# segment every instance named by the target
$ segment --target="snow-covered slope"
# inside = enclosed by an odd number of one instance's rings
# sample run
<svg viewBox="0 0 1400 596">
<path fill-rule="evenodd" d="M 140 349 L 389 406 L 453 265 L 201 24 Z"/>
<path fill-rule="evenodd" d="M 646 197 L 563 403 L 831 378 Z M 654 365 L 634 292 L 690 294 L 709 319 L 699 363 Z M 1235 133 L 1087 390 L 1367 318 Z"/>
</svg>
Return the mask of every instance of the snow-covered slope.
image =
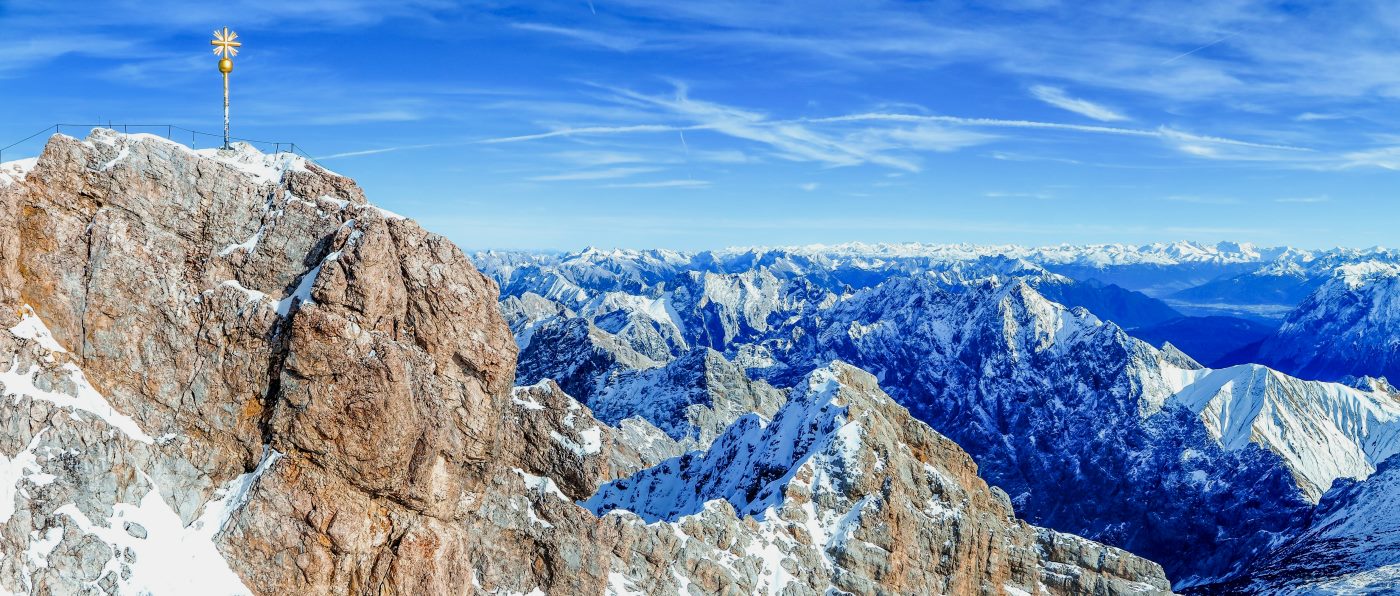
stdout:
<svg viewBox="0 0 1400 596">
<path fill-rule="evenodd" d="M 1338 267 L 1330 278 L 1290 313 L 1278 331 L 1260 344 L 1256 356 L 1259 362 L 1299 376 L 1332 380 L 1353 376 L 1385 376 L 1393 379 L 1400 378 L 1400 264 L 1380 261 L 1368 261 Z"/>
<path fill-rule="evenodd" d="M 0 552 L 15 554 L 0 580 L 0 587 L 16 580 L 14 588 L 35 593 L 71 593 L 108 588 L 126 593 L 174 594 L 199 591 L 222 594 L 250 593 L 216 547 L 215 539 L 246 500 L 249 490 L 279 454 L 268 450 L 257 468 L 216 488 L 207 501 L 182 504 L 190 509 L 178 512 L 165 500 L 177 481 L 152 454 L 158 440 L 148 436 L 130 416 L 114 408 L 90 383 L 40 318 L 25 306 L 19 322 L 6 332 L 0 331 L 0 353 L 11 365 L 0 374 L 0 400 L 8 411 L 25 413 L 23 426 L 9 426 L 0 437 L 0 528 L 38 528 L 29 536 L 18 535 L 0 542 Z M 119 471 L 132 477 L 125 491 L 117 491 L 117 481 L 104 478 Z M 80 566 L 93 572 L 85 583 L 70 571 Z"/>
<path fill-rule="evenodd" d="M 1152 594 L 1165 590 L 1166 582 L 1153 579 L 1155 565 L 1118 550 L 1048 530 L 1034 528 L 1014 518 L 1006 497 L 977 477 L 975 464 L 955 444 L 915 420 L 879 390 L 873 376 L 838 362 L 812 372 L 796 387 L 792 398 L 770 421 L 753 414 L 738 420 L 704 452 L 694 452 L 605 485 L 583 505 L 599 514 L 636 515 L 654 524 L 674 524 L 683 540 L 699 517 L 729 508 L 750 522 L 730 540 L 747 544 L 742 552 L 757 556 L 759 576 L 767 579 L 765 592 L 777 593 L 786 588 L 804 592 L 813 586 L 812 577 L 830 577 L 828 590 L 850 593 L 896 592 L 964 594 L 983 593 L 1028 594 L 1050 592 Z M 1091 562 L 1102 574 L 1085 573 L 1081 562 Z M 883 587 L 870 581 L 871 577 L 885 578 Z"/>
<path fill-rule="evenodd" d="M 1372 473 L 1377 464 L 1400 452 L 1400 396 L 1380 388 L 1359 389 L 1339 384 L 1300 380 L 1259 365 L 1244 365 L 1213 371 L 1184 389 L 1171 400 L 1195 411 L 1212 435 L 1227 449 L 1240 449 L 1256 443 L 1281 456 L 1305 493 L 1314 501 L 1339 478 L 1364 479 Z"/>
</svg>

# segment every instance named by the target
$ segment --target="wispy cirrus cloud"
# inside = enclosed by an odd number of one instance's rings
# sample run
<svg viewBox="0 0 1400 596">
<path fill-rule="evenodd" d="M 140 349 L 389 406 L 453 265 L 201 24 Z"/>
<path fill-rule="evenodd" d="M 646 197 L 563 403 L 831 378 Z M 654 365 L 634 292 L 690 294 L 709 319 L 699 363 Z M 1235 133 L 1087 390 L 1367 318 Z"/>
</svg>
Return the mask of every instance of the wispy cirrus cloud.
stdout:
<svg viewBox="0 0 1400 596">
<path fill-rule="evenodd" d="M 1097 120 L 1106 122 L 1127 121 L 1128 117 L 1108 107 L 1086 100 L 1068 96 L 1063 89 L 1045 85 L 1036 85 L 1030 88 L 1031 94 L 1037 99 L 1050 105 Z"/>
<path fill-rule="evenodd" d="M 598 126 L 568 127 L 560 128 L 546 132 L 485 139 L 477 142 L 484 144 L 496 144 L 538 140 L 562 137 L 608 135 L 639 133 L 674 132 L 684 130 L 699 130 L 699 126 L 648 125 Z"/>
<path fill-rule="evenodd" d="M 400 151 L 421 149 L 436 148 L 444 145 L 433 143 L 431 144 L 420 144 L 352 151 L 336 153 L 322 156 L 318 156 L 313 159 L 320 161 L 356 157 L 375 155 Z"/>
<path fill-rule="evenodd" d="M 1347 117 L 1341 114 L 1310 112 L 1304 112 L 1292 118 L 1296 121 L 1304 122 L 1325 121 L 1340 120 Z"/>
<path fill-rule="evenodd" d="M 648 162 L 655 159 L 638 154 L 604 150 L 586 151 L 575 150 L 571 151 L 563 151 L 550 154 L 555 159 L 585 167 Z"/>
<path fill-rule="evenodd" d="M 305 120 L 308 124 L 327 125 L 336 125 L 359 124 L 390 122 L 407 122 L 421 120 L 425 117 L 421 112 L 405 109 L 383 109 L 358 112 L 330 113 L 317 116 Z"/>
<path fill-rule="evenodd" d="M 862 113 L 849 115 L 810 119 L 811 122 L 889 121 L 916 122 L 933 122 L 954 124 L 972 127 L 1036 129 L 1153 138 L 1286 151 L 1308 152 L 1309 148 L 1286 145 L 1255 142 L 1216 136 L 1195 134 L 1162 127 L 1154 130 L 1022 120 L 1013 120 L 993 118 L 977 118 L 934 115 L 888 113 Z"/>
<path fill-rule="evenodd" d="M 7 32 L 4 39 L 0 39 L 0 56 L 5 57 L 0 62 L 0 77 L 15 75 L 28 69 L 37 67 L 62 57 L 72 55 L 92 57 L 107 57 L 115 54 L 135 57 L 150 58 L 154 53 L 143 48 L 143 44 L 130 38 L 97 34 L 68 34 L 56 33 L 50 28 L 33 32 L 27 35 L 15 35 Z"/>
<path fill-rule="evenodd" d="M 616 183 L 604 185 L 608 188 L 649 189 L 680 188 L 703 188 L 711 186 L 711 182 L 704 180 L 682 179 L 627 183 Z"/>
<path fill-rule="evenodd" d="M 480 143 L 497 144 L 561 138 L 704 131 L 765 147 L 769 155 L 783 160 L 818 163 L 829 168 L 871 164 L 909 172 L 921 171 L 921 153 L 951 152 L 1005 140 L 1012 131 L 1120 136 L 1156 140 L 1184 155 L 1199 159 L 1305 165 L 1324 159 L 1311 148 L 1190 132 L 1164 126 L 1145 128 L 1024 120 L 952 116 L 922 113 L 868 112 L 809 118 L 773 118 L 765 112 L 692 97 L 685 85 L 677 83 L 673 95 L 653 95 L 622 88 L 601 87 L 608 92 L 602 99 L 633 109 L 638 117 L 666 123 L 581 126 L 566 126 L 543 132 L 486 139 Z"/>
<path fill-rule="evenodd" d="M 640 39 L 623 36 L 612 35 L 592 30 L 567 27 L 538 23 L 512 23 L 512 27 L 519 30 L 548 34 L 620 52 L 628 52 L 641 48 L 644 42 Z"/>
<path fill-rule="evenodd" d="M 1155 129 L 1144 129 L 1048 122 L 917 114 L 883 113 L 864 113 L 815 119 L 811 122 L 837 122 L 876 121 L 940 123 L 972 128 L 1020 129 L 1133 137 L 1158 140 L 1183 153 L 1197 158 L 1238 161 L 1273 161 L 1281 163 L 1305 162 L 1304 156 L 1315 152 L 1311 148 L 1280 144 L 1259 142 L 1186 132 L 1162 126 Z"/>
<path fill-rule="evenodd" d="M 588 170 L 530 177 L 531 181 L 549 182 L 556 181 L 583 181 L 625 178 L 639 174 L 657 171 L 657 168 L 643 167 L 620 167 L 597 170 Z"/>
<path fill-rule="evenodd" d="M 989 142 L 996 137 L 983 133 L 944 127 L 934 123 L 916 122 L 908 126 L 865 127 L 854 129 L 838 126 L 816 127 L 808 121 L 773 118 L 762 112 L 690 97 L 685 86 L 677 85 L 675 94 L 669 97 L 644 94 L 627 89 L 611 88 L 615 101 L 653 112 L 680 123 L 566 127 L 546 132 L 488 139 L 480 142 L 490 144 L 541 140 L 561 137 L 704 131 L 765 146 L 774 157 L 790 161 L 819 163 L 829 167 L 853 166 L 867 163 L 908 171 L 919 171 L 920 165 L 910 153 L 922 151 L 946 152 Z M 741 164 L 750 159 L 746 154 L 733 150 L 721 152 L 697 152 L 697 158 Z M 836 119 L 824 124 L 837 124 Z"/>
</svg>

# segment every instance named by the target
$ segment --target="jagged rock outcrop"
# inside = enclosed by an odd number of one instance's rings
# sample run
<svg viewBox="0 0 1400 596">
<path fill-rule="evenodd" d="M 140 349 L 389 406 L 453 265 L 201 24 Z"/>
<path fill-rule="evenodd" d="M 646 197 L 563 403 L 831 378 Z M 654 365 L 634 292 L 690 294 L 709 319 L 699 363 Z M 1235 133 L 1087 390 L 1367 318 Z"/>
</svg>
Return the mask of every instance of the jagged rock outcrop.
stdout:
<svg viewBox="0 0 1400 596">
<path fill-rule="evenodd" d="M 770 417 L 784 401 L 784 393 L 763 381 L 750 380 L 745 371 L 720 353 L 703 346 L 680 351 L 676 357 L 662 348 L 657 361 L 633 349 L 636 336 L 621 337 L 566 309 L 528 292 L 524 297 L 507 297 L 501 307 L 516 334 L 518 344 L 526 346 L 519 359 L 519 381 L 528 384 L 550 379 L 592 409 L 599 419 L 613 426 L 629 426 L 629 431 L 650 434 L 654 428 L 669 438 L 646 449 L 647 455 L 667 457 L 705 446 L 737 418 L 752 411 Z"/>
<path fill-rule="evenodd" d="M 984 483 L 970 457 L 952 442 L 916 420 L 881 391 L 872 375 L 838 362 L 812 373 L 794 392 L 791 400 L 769 422 L 753 414 L 736 422 L 704 452 L 694 452 L 606 485 L 585 504 L 600 515 L 622 509 L 649 522 L 676 522 L 704 512 L 717 501 L 754 520 L 750 537 L 741 533 L 737 540 L 765 543 L 745 550 L 763 554 L 761 575 L 770 591 L 794 585 L 801 591 L 823 592 L 829 586 L 848 593 L 1035 593 L 1042 589 L 1080 593 L 1159 593 L 1168 588 L 1159 566 L 1120 550 L 1031 526 L 1015 519 L 1007 496 Z"/>
<path fill-rule="evenodd" d="M 518 346 L 522 351 L 529 346 L 535 330 L 542 324 L 554 318 L 575 316 L 572 311 L 563 305 L 533 293 L 527 292 L 519 296 L 508 296 L 501 299 L 500 307 L 503 315 L 517 341 Z"/>
<path fill-rule="evenodd" d="M 660 458 L 654 454 L 641 452 L 658 450 L 668 454 L 678 450 L 673 444 L 640 449 L 647 446 L 614 427 L 598 421 L 590 410 L 568 395 L 553 381 L 546 380 L 531 386 L 517 387 L 512 391 L 511 411 L 503 420 L 502 434 L 519 439 L 498 442 L 501 451 L 496 454 L 503 461 L 515 462 L 527 473 L 552 479 L 571 500 L 581 500 L 591 496 L 604 481 L 633 474 Z"/>
<path fill-rule="evenodd" d="M 545 379 L 553 379 L 571 395 L 585 402 L 605 389 L 612 378 L 622 371 L 651 369 L 662 364 L 636 351 L 615 336 L 597 327 L 588 319 L 577 317 L 555 317 L 542 322 L 532 330 L 530 343 L 520 354 L 518 376 L 521 383 L 532 384 Z"/>
<path fill-rule="evenodd" d="M 772 416 L 785 401 L 785 392 L 764 382 L 749 379 L 742 369 L 709 348 L 697 348 L 661 367 L 642 370 L 621 372 L 600 392 L 590 399 L 591 406 L 602 420 L 616 425 L 626 418 L 640 418 L 656 426 L 673 439 L 694 447 L 704 447 L 740 417 L 751 412 L 766 417 Z"/>
<path fill-rule="evenodd" d="M 263 155 L 249 149 L 194 151 L 156 137 L 96 131 L 85 141 L 55 135 L 37 162 L 7 169 L 0 186 L 0 361 L 10 365 L 0 376 L 0 589 L 23 593 L 286 593 L 357 594 L 682 592 L 747 593 L 777 590 L 780 578 L 823 556 L 716 501 L 687 518 L 656 525 L 622 513 L 598 517 L 573 502 L 648 463 L 632 444 L 637 426 L 609 429 L 550 382 L 512 392 L 517 345 L 497 308 L 495 287 L 449 242 L 368 203 L 353 182 L 290 155 Z M 1035 568 L 1065 565 L 1045 588 L 1052 593 L 1084 593 L 1099 586 L 1155 591 L 1166 585 L 1158 567 L 1087 541 L 1029 536 L 950 441 L 918 461 L 949 467 L 965 491 L 980 532 L 1016 531 L 1017 555 L 988 563 L 912 560 L 892 575 L 873 557 L 837 576 L 819 563 L 788 591 L 817 593 L 833 582 L 890 590 L 922 588 L 930 577 L 998 593 L 1010 585 L 1034 588 Z M 887 425 L 915 425 L 901 409 L 886 407 Z M 889 475 L 889 484 L 905 491 L 903 476 Z M 885 487 L 862 475 L 863 490 Z"/>
<path fill-rule="evenodd" d="M 791 370 L 832 354 L 872 372 L 900 403 L 973 454 L 988 481 L 1009 493 L 1020 514 L 1034 523 L 1121 546 L 1162 563 L 1178 587 L 1234 572 L 1240 564 L 1262 554 L 1273 534 L 1291 529 L 1309 504 L 1280 457 L 1251 443 L 1224 448 L 1190 409 L 1171 401 L 1172 396 L 1210 371 L 1197 367 L 1179 368 L 1180 358 L 1160 352 L 1082 309 L 1069 309 L 1049 301 L 1021 280 L 982 283 L 953 292 L 925 276 L 892 280 L 856 294 L 802 329 L 807 342 L 777 356 Z"/>
</svg>

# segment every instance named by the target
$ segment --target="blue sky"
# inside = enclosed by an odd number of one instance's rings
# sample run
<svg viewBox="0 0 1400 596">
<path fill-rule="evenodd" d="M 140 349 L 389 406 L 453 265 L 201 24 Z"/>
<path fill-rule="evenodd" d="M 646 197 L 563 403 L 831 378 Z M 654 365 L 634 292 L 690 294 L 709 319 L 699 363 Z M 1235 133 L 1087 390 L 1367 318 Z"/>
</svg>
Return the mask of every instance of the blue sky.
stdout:
<svg viewBox="0 0 1400 596">
<path fill-rule="evenodd" d="M 1308 247 L 1395 245 L 1400 142 L 1400 2 L 978 2 L 815 2 L 604 0 L 544 3 L 407 1 L 386 8 L 358 0 L 77 3 L 0 1 L 0 146 L 56 122 L 158 122 L 217 132 L 221 124 L 220 82 L 208 41 L 214 27 L 230 26 L 246 44 L 233 73 L 234 135 L 297 142 L 332 169 L 358 179 L 374 202 L 417 219 L 466 248 L 662 247 L 692 249 L 742 245 L 898 241 L 1051 244 L 1063 243 L 1237 240 Z"/>
</svg>

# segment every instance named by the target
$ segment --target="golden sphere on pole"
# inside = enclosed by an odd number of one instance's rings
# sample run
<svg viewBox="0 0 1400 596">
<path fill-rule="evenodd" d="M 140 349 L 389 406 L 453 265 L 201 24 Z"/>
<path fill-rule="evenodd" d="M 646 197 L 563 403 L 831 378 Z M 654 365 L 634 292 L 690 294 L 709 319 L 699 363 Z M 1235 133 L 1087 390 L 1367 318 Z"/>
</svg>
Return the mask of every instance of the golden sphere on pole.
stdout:
<svg viewBox="0 0 1400 596">
<path fill-rule="evenodd" d="M 213 51 L 220 58 L 218 66 L 223 78 L 224 136 L 223 149 L 230 149 L 229 102 L 229 75 L 233 69 L 232 57 L 236 56 L 242 43 L 237 41 L 238 34 L 225 27 L 223 29 L 214 31 L 214 39 L 209 43 L 214 46 Z"/>
</svg>

